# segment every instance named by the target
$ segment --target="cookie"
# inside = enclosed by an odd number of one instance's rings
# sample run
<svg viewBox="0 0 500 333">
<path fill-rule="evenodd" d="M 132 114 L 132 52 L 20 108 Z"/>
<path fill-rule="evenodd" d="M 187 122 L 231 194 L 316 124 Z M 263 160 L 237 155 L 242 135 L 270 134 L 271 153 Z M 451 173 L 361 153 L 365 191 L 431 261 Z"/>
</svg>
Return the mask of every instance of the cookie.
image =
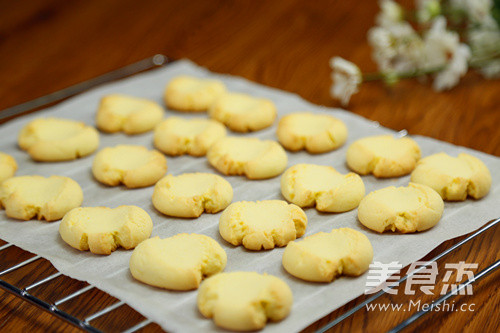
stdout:
<svg viewBox="0 0 500 333">
<path fill-rule="evenodd" d="M 245 132 L 256 131 L 271 126 L 276 118 L 277 114 L 276 108 L 274 104 L 271 100 L 262 98 L 256 98 L 245 94 L 237 93 L 227 93 L 218 98 L 212 105 L 208 111 L 208 115 L 212 118 L 223 123 L 230 129 L 237 132 Z"/>
<path fill-rule="evenodd" d="M 324 114 L 316 114 L 308 112 L 298 112 L 287 115 L 281 118 L 278 124 L 277 131 L 278 141 L 287 149 L 291 151 L 298 151 L 304 149 L 310 153 L 324 153 L 338 148 L 344 144 L 347 139 L 348 130 L 343 122 L 332 116 Z"/>
<path fill-rule="evenodd" d="M 397 139 L 389 135 L 382 135 L 362 138 L 356 141 L 349 146 L 346 157 L 348 167 L 360 175 L 372 174 L 376 177 L 382 178 L 399 177 L 408 174 L 414 169 L 417 162 L 420 158 L 421 153 L 418 144 L 410 138 L 403 138 Z"/>
<path fill-rule="evenodd" d="M 162 213 L 169 216 L 189 218 L 199 217 L 203 212 L 212 213 L 216 213 L 227 207 L 231 202 L 233 195 L 233 191 L 231 185 L 223 178 L 217 175 L 209 173 L 187 173 L 176 176 L 168 175 L 161 179 L 155 186 L 152 201 L 155 208 Z"/>
<path fill-rule="evenodd" d="M 153 224 L 149 215 L 142 209 L 136 206 L 120 206 L 113 209 L 106 207 L 81 207 L 73 209 L 66 214 L 60 224 L 59 228 L 59 232 L 63 240 L 72 247 L 81 251 L 89 251 L 95 254 L 102 254 L 109 255 L 120 246 L 126 249 L 132 249 L 151 235 Z"/>
<path fill-rule="evenodd" d="M 122 184 L 129 188 L 135 188 L 151 186 L 157 182 L 167 172 L 167 162 L 165 156 L 156 150 L 149 150 L 145 147 L 136 145 L 120 145 L 113 147 L 108 147 L 101 150 L 95 156 L 92 167 L 92 172 L 95 178 L 100 182 L 109 186 L 116 186 Z"/>
<path fill-rule="evenodd" d="M 95 128 L 88 126 L 81 122 L 66 119 L 54 118 L 39 118 L 33 120 L 23 127 L 18 136 L 18 143 L 21 149 L 27 151 L 31 158 L 37 161 L 60 161 L 71 160 L 88 155 L 95 151 L 99 144 L 99 135 Z"/>
<path fill-rule="evenodd" d="M 244 247 L 251 250 L 272 249 L 276 246 L 280 247 L 285 246 L 291 241 L 304 235 L 307 224 L 307 217 L 302 209 L 293 204 L 289 204 L 284 201 L 278 200 L 267 200 L 254 202 L 246 201 L 237 202 L 230 205 L 222 214 L 219 221 L 219 231 L 223 239 L 235 246 L 242 244 Z"/>
<path fill-rule="evenodd" d="M 200 118 L 196 119 L 185 119 L 178 117 L 171 117 L 160 123 L 155 129 L 154 136 L 154 144 L 156 148 L 169 155 L 175 156 L 187 154 L 194 156 L 202 156 L 206 155 L 208 148 L 215 142 L 226 135 L 226 128 L 220 123 L 213 120 Z"/>
<path fill-rule="evenodd" d="M 209 163 L 222 173 L 226 175 L 244 175 L 250 179 L 264 179 L 274 177 L 282 173 L 286 167 L 288 161 L 286 153 L 282 147 L 277 142 L 270 140 L 262 140 L 255 138 L 233 137 L 226 137 L 219 140 L 208 149 L 207 156 Z"/>
<path fill-rule="evenodd" d="M 349 173 L 344 175 L 336 171 L 333 167 L 310 164 L 298 164 L 291 167 L 285 171 L 281 178 L 281 192 L 285 199 L 301 207 L 310 207 L 315 206 L 318 211 L 327 212 L 343 212 L 351 210 L 357 207 L 365 194 L 365 189 L 364 184 L 360 176 L 354 173 Z"/>
<path fill-rule="evenodd" d="M 101 100 L 96 116 L 96 125 L 102 132 L 113 133 L 122 131 L 130 135 L 143 133 L 152 130 L 156 125 L 163 118 L 164 112 L 161 106 L 151 100 L 119 94 L 105 95 Z"/>
<path fill-rule="evenodd" d="M 361 223 L 368 228 L 381 233 L 388 230 L 409 233 L 430 229 L 438 223 L 442 215 L 444 207 L 443 201 L 439 195 L 434 190 L 427 186 L 414 183 L 409 183 L 408 187 L 397 187 L 392 186 L 371 192 L 362 200 L 358 208 L 358 218 Z"/>
<path fill-rule="evenodd" d="M 241 331 L 252 331 L 264 328 L 267 321 L 279 321 L 287 317 L 290 312 L 293 301 L 292 292 L 286 283 L 275 276 L 250 272 L 232 272 L 217 274 L 207 279 L 202 283 L 198 293 L 197 300 L 198 308 L 202 315 L 208 318 L 212 318 L 217 326 L 230 330 Z"/>
<path fill-rule="evenodd" d="M 197 234 L 187 234 L 183 233 L 164 239 L 157 237 L 145 240 L 136 247 L 133 252 L 130 261 L 130 270 L 133 277 L 142 282 L 152 286 L 173 290 L 188 290 L 197 289 L 203 279 L 218 273 L 222 271 L 226 266 L 227 258 L 226 253 L 218 243 L 208 236 Z"/>
<path fill-rule="evenodd" d="M 178 76 L 170 81 L 165 90 L 164 97 L 166 105 L 171 109 L 188 112 L 202 112 L 207 110 L 214 103 L 215 99 L 226 91 L 225 85 L 218 80 L 204 79 L 188 76 Z"/>
<path fill-rule="evenodd" d="M 429 186 L 439 193 L 443 200 L 452 201 L 463 201 L 469 196 L 475 199 L 479 199 L 487 195 L 490 189 L 492 181 L 490 172 L 486 166 L 482 161 L 475 157 L 465 153 L 459 154 L 457 158 L 450 156 L 445 153 L 439 153 L 421 159 L 411 175 L 411 181 Z"/>
<path fill-rule="evenodd" d="M 354 276 L 358 276 L 367 271 L 373 258 L 373 248 L 368 238 L 360 232 L 349 228 L 342 228 L 338 229 L 333 229 L 330 233 L 320 232 L 304 238 L 303 240 L 290 242 L 283 253 L 282 262 L 283 266 L 287 272 L 296 277 L 307 281 L 318 282 L 330 282 L 341 275 Z"/>
<path fill-rule="evenodd" d="M 83 193 L 79 184 L 70 178 L 59 176 L 52 176 L 47 178 L 40 176 L 21 176 L 9 178 L 0 185 L 0 206 L 5 208 L 7 216 L 22 220 L 29 220 L 36 217 L 39 220 L 53 221 L 60 219 L 70 210 L 81 205 L 83 200 Z"/>
<path fill-rule="evenodd" d="M 0 183 L 9 178 L 13 177 L 18 167 L 16 162 L 14 158 L 11 156 L 7 154 L 0 152 Z"/>
</svg>

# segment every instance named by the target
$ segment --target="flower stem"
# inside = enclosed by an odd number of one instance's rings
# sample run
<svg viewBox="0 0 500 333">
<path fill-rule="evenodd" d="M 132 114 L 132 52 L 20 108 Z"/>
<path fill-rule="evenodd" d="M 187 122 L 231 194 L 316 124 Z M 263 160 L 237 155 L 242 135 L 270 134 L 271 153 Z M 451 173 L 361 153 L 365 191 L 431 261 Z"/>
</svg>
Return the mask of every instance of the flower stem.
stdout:
<svg viewBox="0 0 500 333">
<path fill-rule="evenodd" d="M 363 82 L 366 82 L 382 80 L 387 80 L 394 77 L 398 79 L 403 79 L 419 77 L 419 76 L 431 74 L 438 72 L 444 69 L 447 66 L 441 66 L 425 69 L 418 69 L 409 71 L 401 72 L 384 72 L 366 73 L 362 75 Z"/>
<path fill-rule="evenodd" d="M 496 51 L 486 56 L 472 58 L 469 63 L 469 67 L 474 68 L 482 67 L 482 66 L 486 64 L 490 61 L 496 59 L 500 57 L 500 51 Z"/>
</svg>

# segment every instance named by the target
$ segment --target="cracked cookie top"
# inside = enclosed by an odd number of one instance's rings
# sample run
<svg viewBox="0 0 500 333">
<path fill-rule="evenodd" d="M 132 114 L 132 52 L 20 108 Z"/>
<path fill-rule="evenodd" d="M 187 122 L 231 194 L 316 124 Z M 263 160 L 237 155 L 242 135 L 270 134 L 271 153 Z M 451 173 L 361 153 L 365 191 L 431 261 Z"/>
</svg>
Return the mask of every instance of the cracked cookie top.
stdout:
<svg viewBox="0 0 500 333">
<path fill-rule="evenodd" d="M 302 236 L 305 232 L 307 224 L 307 218 L 302 209 L 293 204 L 289 204 L 281 200 L 267 200 L 255 202 L 247 201 L 236 202 L 232 204 L 222 213 L 219 223 L 219 230 L 221 235 L 225 240 L 234 245 L 242 245 L 246 248 L 252 250 L 271 249 L 276 246 L 281 247 L 286 245 L 291 241 Z"/>
<path fill-rule="evenodd" d="M 492 180 L 490 172 L 486 166 L 482 161 L 475 157 L 465 153 L 458 154 L 458 157 L 453 157 L 445 153 L 438 153 L 421 159 L 411 175 L 411 182 L 424 184 L 432 188 L 440 194 L 443 200 L 452 201 L 463 201 L 469 196 L 475 199 L 479 199 L 487 195 L 490 189 Z"/>
<path fill-rule="evenodd" d="M 375 136 L 367 137 L 357 140 L 349 146 L 346 155 L 347 164 L 351 170 L 362 175 L 372 174 L 376 177 L 381 178 L 399 177 L 410 173 L 414 168 L 421 155 L 420 149 L 417 143 L 410 138 L 406 137 L 398 139 L 390 135 Z"/>
<path fill-rule="evenodd" d="M 438 223 L 441 218 L 444 207 L 443 201 L 437 192 L 425 185 L 413 183 L 409 183 L 407 187 L 397 187 L 392 186 L 371 192 L 360 202 L 358 209 L 358 218 L 361 223 L 368 228 L 381 233 L 388 230 L 408 233 L 430 229 Z"/>
<path fill-rule="evenodd" d="M 197 289 L 203 278 L 219 273 L 225 268 L 227 260 L 226 253 L 218 243 L 210 237 L 199 234 L 188 234 L 184 233 L 163 239 L 156 237 L 144 241 L 136 247 L 132 254 L 130 261 L 130 270 L 133 277 L 140 281 L 153 286 L 174 290 L 188 290 Z"/>
<path fill-rule="evenodd" d="M 203 212 L 212 213 L 216 213 L 227 207 L 231 201 L 233 196 L 233 191 L 231 185 L 223 178 L 217 175 L 209 173 L 187 173 L 176 176 L 168 175 L 163 178 L 156 184 L 152 198 L 154 207 L 165 215 L 190 218 L 199 217 Z"/>
<path fill-rule="evenodd" d="M 291 151 L 296 151 L 304 149 L 310 153 L 324 153 L 338 148 L 344 144 L 347 139 L 348 130 L 344 123 L 331 115 L 323 114 L 316 114 L 309 112 L 298 112 L 287 115 L 281 118 L 278 125 L 277 132 L 278 141 L 287 149 Z"/>
</svg>

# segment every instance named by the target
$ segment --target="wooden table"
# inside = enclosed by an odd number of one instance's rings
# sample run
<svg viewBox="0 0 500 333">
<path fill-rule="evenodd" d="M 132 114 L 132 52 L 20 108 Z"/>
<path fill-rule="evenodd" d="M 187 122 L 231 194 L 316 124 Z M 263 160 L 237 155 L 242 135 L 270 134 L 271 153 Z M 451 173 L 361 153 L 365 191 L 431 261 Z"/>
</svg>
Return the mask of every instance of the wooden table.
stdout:
<svg viewBox="0 0 500 333">
<path fill-rule="evenodd" d="M 263 84 L 296 93 L 314 103 L 335 107 L 340 105 L 329 97 L 330 78 L 329 59 L 336 54 L 357 63 L 365 71 L 375 71 L 365 33 L 373 24 L 377 7 L 375 1 L 227 1 L 215 0 L 167 1 L 129 0 L 75 1 L 53 0 L 22 2 L 1 0 L 0 8 L 0 110 L 78 83 L 158 53 L 177 59 L 187 58 L 216 72 L 238 75 Z M 379 83 L 365 84 L 351 102 L 349 110 L 395 130 L 407 129 L 410 134 L 421 134 L 500 156 L 500 81 L 488 81 L 474 73 L 468 73 L 457 87 L 448 92 L 435 93 L 429 85 L 407 80 L 390 89 Z M 474 285 L 474 295 L 457 297 L 456 304 L 475 304 L 475 312 L 438 312 L 427 315 L 410 326 L 409 330 L 457 331 L 464 329 L 471 331 L 498 331 L 500 296 L 497 282 L 500 275 L 496 272 Z M 7 293 L 0 291 L 0 331 L 62 331 L 77 329 Z M 477 272 L 499 259 L 500 230 L 496 227 L 449 255 L 440 263 L 464 261 L 480 263 Z M 413 312 L 362 310 L 335 327 L 335 331 L 383 331 L 394 327 Z M 64 310 L 82 317 L 117 301 L 104 293 L 94 290 L 82 297 L 65 305 Z M 124 305 L 110 318 L 106 317 L 92 323 L 107 332 L 125 329 L 141 321 L 142 317 Z M 6 277 L 7 281 L 23 286 L 56 272 L 47 261 L 39 261 Z M 36 295 L 50 301 L 59 297 L 62 289 L 66 295 L 86 284 L 60 276 L 53 282 L 37 291 Z M 0 253 L 0 271 L 30 256 L 20 249 L 11 248 Z M 306 331 L 312 331 L 366 298 L 362 296 L 309 327 Z M 380 297 L 377 303 L 408 303 L 410 298 L 403 295 L 393 296 Z M 429 259 L 459 241 L 453 240 L 444 243 L 424 258 Z M 411 299 L 429 302 L 437 297 L 418 294 Z M 160 331 L 158 325 L 148 325 L 145 331 Z"/>
</svg>

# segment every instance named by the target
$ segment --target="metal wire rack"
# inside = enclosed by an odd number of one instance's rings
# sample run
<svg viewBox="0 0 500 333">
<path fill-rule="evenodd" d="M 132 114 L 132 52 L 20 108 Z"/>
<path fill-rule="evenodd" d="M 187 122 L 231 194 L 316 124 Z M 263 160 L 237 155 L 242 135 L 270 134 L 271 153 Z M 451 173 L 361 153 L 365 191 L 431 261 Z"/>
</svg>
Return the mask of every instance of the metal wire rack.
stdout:
<svg viewBox="0 0 500 333">
<path fill-rule="evenodd" d="M 65 297 L 50 303 L 40 299 L 30 294 L 30 290 L 41 285 L 49 282 L 62 275 L 58 272 L 22 288 L 17 287 L 1 279 L 1 277 L 22 267 L 33 263 L 43 258 L 35 254 L 35 256 L 0 272 L 0 287 L 5 290 L 66 321 L 88 332 L 99 332 L 101 331 L 91 325 L 91 322 L 101 317 L 110 313 L 126 303 L 120 301 L 116 302 L 82 319 L 80 319 L 60 309 L 60 305 L 85 293 L 96 287 L 89 285 Z M 497 218 L 484 226 L 480 229 L 472 234 L 436 256 L 430 260 L 424 265 L 406 275 L 396 282 L 394 286 L 388 288 L 395 288 L 411 276 L 416 274 L 428 266 L 449 254 L 488 230 L 493 228 L 500 223 L 500 218 Z M 386 293 L 385 289 L 381 291 L 367 299 L 319 329 L 318 328 L 317 333 L 321 333 L 325 332 L 349 317 Z M 500 266 L 500 260 L 498 260 L 474 276 L 474 279 L 465 282 L 459 285 L 455 291 L 449 292 L 432 303 L 435 305 L 439 304 L 458 294 L 458 291 L 475 282 L 483 278 L 495 270 Z M 421 310 L 408 318 L 392 329 L 390 332 L 399 332 L 431 310 Z M 130 333 L 135 332 L 143 328 L 152 323 L 148 318 L 122 332 Z M 8 243 L 0 247 L 0 253 L 14 245 Z"/>
<path fill-rule="evenodd" d="M 52 281 L 63 274 L 58 272 L 21 288 L 2 280 L 3 276 L 16 270 L 29 265 L 43 258 L 36 255 L 0 272 L 0 288 L 5 290 L 79 328 L 88 332 L 102 332 L 92 325 L 93 321 L 104 316 L 126 304 L 122 301 L 118 301 L 100 310 L 81 319 L 60 309 L 59 306 L 97 287 L 89 285 L 53 302 L 47 302 L 31 294 L 30 290 Z M 0 112 L 0 120 L 8 118 L 64 99 L 77 94 L 97 85 L 170 63 L 172 60 L 162 55 L 155 56 L 98 77 L 70 87 L 57 92 L 19 105 Z M 500 222 L 500 218 L 491 221 L 472 234 L 436 256 L 430 260 L 424 265 L 404 276 L 388 288 L 396 288 L 411 276 L 416 274 L 440 259 L 444 257 L 485 232 L 497 226 Z M 325 325 L 315 332 L 322 333 L 334 327 L 386 293 L 386 289 L 378 292 Z M 457 291 L 483 278 L 500 267 L 500 260 L 498 260 L 480 272 L 476 274 L 474 278 L 458 285 L 457 290 L 452 291 L 432 302 L 435 306 L 458 294 Z M 392 329 L 390 332 L 399 332 L 421 317 L 431 311 L 421 309 Z M 153 323 L 150 319 L 146 319 L 122 332 L 126 333 L 133 333 Z M 0 254 L 15 244 L 8 243 L 0 246 Z"/>
</svg>

